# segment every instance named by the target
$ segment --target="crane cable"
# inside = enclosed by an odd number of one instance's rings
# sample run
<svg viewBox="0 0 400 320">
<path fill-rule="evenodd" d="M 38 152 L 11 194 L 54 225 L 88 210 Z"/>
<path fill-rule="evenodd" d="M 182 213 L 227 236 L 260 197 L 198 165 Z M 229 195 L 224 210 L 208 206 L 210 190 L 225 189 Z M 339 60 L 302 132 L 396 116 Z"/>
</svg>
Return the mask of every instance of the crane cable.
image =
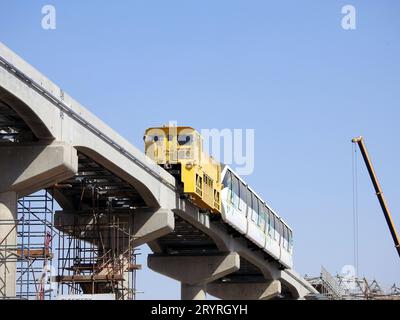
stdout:
<svg viewBox="0 0 400 320">
<path fill-rule="evenodd" d="M 357 148 L 356 144 L 352 144 L 352 179 L 353 201 L 353 247 L 355 275 L 353 275 L 357 278 L 358 269 L 359 265 L 359 228 L 358 223 L 359 225 L 358 210 L 358 175 L 357 160 L 358 162 L 357 153 Z"/>
</svg>

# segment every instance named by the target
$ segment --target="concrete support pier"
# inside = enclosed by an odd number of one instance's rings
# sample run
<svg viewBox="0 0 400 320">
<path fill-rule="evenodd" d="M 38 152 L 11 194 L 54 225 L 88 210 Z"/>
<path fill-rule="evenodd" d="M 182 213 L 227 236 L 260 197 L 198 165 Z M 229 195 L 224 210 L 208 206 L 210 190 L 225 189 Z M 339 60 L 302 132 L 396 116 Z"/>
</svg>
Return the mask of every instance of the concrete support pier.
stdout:
<svg viewBox="0 0 400 320">
<path fill-rule="evenodd" d="M 78 162 L 77 152 L 72 146 L 62 143 L 54 143 L 49 145 L 38 145 L 34 144 L 20 145 L 10 145 L 0 146 L 0 170 L 1 174 L 0 183 L 0 297 L 16 297 L 16 291 L 17 231 L 16 225 L 17 213 L 17 199 L 23 196 L 53 185 L 63 180 L 73 176 L 77 172 Z"/>
<path fill-rule="evenodd" d="M 149 268 L 155 271 L 181 282 L 181 300 L 198 299 L 205 299 L 206 296 L 207 284 L 238 270 L 240 267 L 240 256 L 235 252 L 231 253 L 211 255 L 186 256 L 157 255 L 153 254 L 148 256 L 148 264 Z"/>
<path fill-rule="evenodd" d="M 0 181 L 0 192 L 9 191 L 13 191 L 17 192 L 18 197 L 29 194 L 69 178 L 73 176 L 77 171 L 78 165 L 78 159 L 76 149 L 69 145 L 61 143 L 54 143 L 50 145 L 30 145 L 0 146 L 0 171 L 2 174 Z"/>
<path fill-rule="evenodd" d="M 17 197 L 16 192 L 4 192 L 0 194 L 0 298 L 11 297 L 16 297 L 16 258 L 15 254 L 16 240 L 16 233 L 17 235 L 15 224 L 17 208 Z"/>
<path fill-rule="evenodd" d="M 218 298 L 226 300 L 265 300 L 270 299 L 275 297 L 281 293 L 281 282 L 277 280 L 271 280 L 264 283 L 214 283 L 208 284 L 207 288 L 207 292 Z"/>
<path fill-rule="evenodd" d="M 174 216 L 172 211 L 167 209 L 160 208 L 156 209 L 137 209 L 128 215 L 119 216 L 120 221 L 129 224 L 132 231 L 132 236 L 135 237 L 134 246 L 137 247 L 143 244 L 150 242 L 171 232 L 174 230 Z M 108 218 L 107 214 L 103 215 L 94 221 L 91 211 L 75 211 L 61 210 L 55 212 L 55 226 L 61 231 L 68 233 L 73 231 L 69 229 L 79 220 L 79 224 L 87 226 L 86 234 L 87 233 L 94 229 L 95 224 L 106 224 Z"/>
<path fill-rule="evenodd" d="M 206 298 L 206 286 L 207 285 L 203 284 L 192 285 L 184 283 L 181 283 L 181 299 L 184 300 L 205 300 Z"/>
</svg>

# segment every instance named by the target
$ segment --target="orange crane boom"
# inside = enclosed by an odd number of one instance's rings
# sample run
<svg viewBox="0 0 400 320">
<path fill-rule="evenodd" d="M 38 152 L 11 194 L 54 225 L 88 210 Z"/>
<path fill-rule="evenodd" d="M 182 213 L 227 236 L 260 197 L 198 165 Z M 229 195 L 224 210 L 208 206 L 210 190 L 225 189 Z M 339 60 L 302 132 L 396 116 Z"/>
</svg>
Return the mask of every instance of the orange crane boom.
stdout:
<svg viewBox="0 0 400 320">
<path fill-rule="evenodd" d="M 362 136 L 351 139 L 352 142 L 357 144 L 361 152 L 368 171 L 373 185 L 381 207 L 387 223 L 395 245 L 397 251 L 400 257 L 400 247 L 399 238 L 392 219 L 390 212 L 379 183 L 374 169 L 368 153 Z"/>
</svg>

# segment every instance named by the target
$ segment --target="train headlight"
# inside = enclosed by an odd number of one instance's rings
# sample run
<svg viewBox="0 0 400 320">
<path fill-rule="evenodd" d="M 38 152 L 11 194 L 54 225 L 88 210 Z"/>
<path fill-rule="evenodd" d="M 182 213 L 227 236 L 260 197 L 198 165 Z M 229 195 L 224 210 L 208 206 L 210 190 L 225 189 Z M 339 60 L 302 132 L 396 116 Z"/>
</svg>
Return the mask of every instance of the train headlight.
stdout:
<svg viewBox="0 0 400 320">
<path fill-rule="evenodd" d="M 186 163 L 185 167 L 187 167 L 185 168 L 189 170 L 192 169 L 193 165 L 191 162 L 187 162 L 189 163 Z"/>
</svg>

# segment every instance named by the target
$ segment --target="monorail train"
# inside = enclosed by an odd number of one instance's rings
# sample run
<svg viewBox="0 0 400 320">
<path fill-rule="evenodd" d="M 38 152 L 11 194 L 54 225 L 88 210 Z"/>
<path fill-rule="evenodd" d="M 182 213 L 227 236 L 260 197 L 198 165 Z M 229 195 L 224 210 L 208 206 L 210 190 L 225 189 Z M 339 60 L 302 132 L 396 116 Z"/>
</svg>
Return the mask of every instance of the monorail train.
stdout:
<svg viewBox="0 0 400 320">
<path fill-rule="evenodd" d="M 144 138 L 146 155 L 179 179 L 183 187 L 183 191 L 200 209 L 209 211 L 212 215 L 220 215 L 223 221 L 261 249 L 285 268 L 292 268 L 293 237 L 291 228 L 277 215 L 265 201 L 251 189 L 249 185 L 243 180 L 227 165 L 222 165 L 203 151 L 202 137 L 195 129 L 188 127 L 163 126 L 146 129 Z"/>
</svg>

